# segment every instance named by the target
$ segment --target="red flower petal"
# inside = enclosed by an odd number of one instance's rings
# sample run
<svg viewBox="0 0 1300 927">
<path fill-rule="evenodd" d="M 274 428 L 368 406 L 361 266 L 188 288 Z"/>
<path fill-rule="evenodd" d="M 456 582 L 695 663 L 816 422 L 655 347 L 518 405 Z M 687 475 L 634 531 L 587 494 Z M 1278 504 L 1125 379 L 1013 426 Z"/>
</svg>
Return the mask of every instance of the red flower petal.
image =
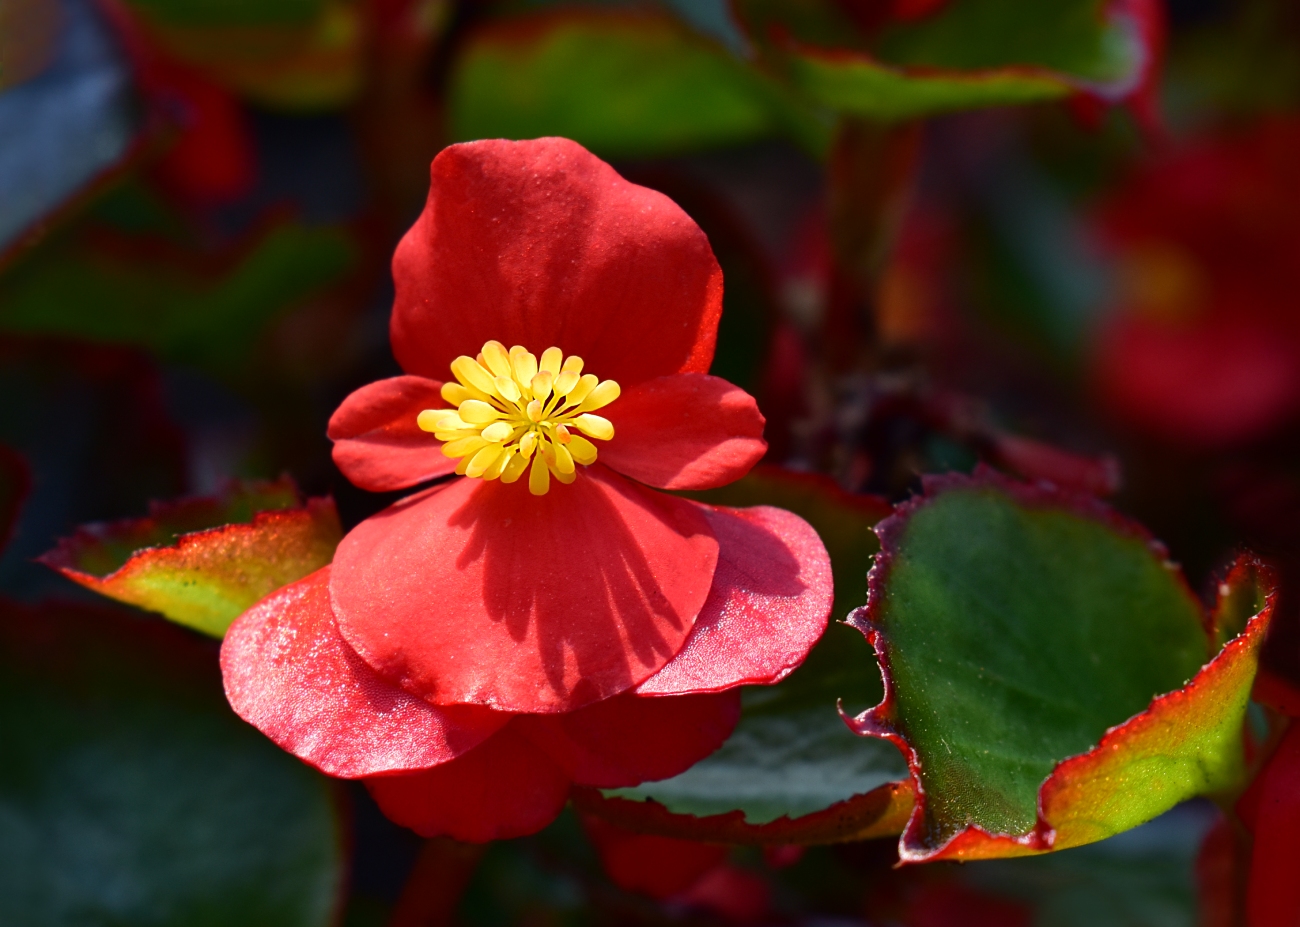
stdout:
<svg viewBox="0 0 1300 927">
<path fill-rule="evenodd" d="M 584 358 L 587 371 L 629 387 L 656 376 L 687 371 L 706 372 L 712 359 L 722 296 L 722 274 L 703 231 L 665 195 L 624 181 L 613 169 L 571 140 L 550 138 L 529 141 L 487 140 L 448 146 L 431 165 L 431 187 L 426 209 L 398 246 L 393 263 L 396 294 L 390 332 L 395 356 L 407 372 L 444 378 L 454 357 L 475 356 L 489 339 L 522 345 L 536 354 L 553 345 Z"/>
<path fill-rule="evenodd" d="M 656 378 L 633 387 L 601 413 L 615 425 L 615 439 L 599 446 L 600 462 L 648 485 L 666 489 L 707 489 L 726 485 L 745 475 L 766 453 L 767 445 L 762 438 L 764 419 L 753 397 L 725 380 L 701 374 L 686 374 Z"/>
<path fill-rule="evenodd" d="M 1252 927 L 1288 927 L 1300 922 L 1300 883 L 1295 876 L 1300 859 L 1296 836 L 1300 823 L 1300 727 L 1292 725 L 1243 800 L 1253 805 L 1246 823 L 1255 830 L 1248 889 L 1248 920 Z"/>
<path fill-rule="evenodd" d="M 653 492 L 596 465 L 583 471 L 572 485 L 554 483 L 546 496 L 531 496 L 524 485 L 463 479 L 399 502 L 355 528 L 337 548 L 331 584 L 332 601 L 343 637 L 382 675 L 436 704 L 476 703 L 511 712 L 541 713 L 570 710 L 624 691 L 656 672 L 682 645 L 707 597 L 717 559 L 717 545 L 700 505 Z"/>
<path fill-rule="evenodd" d="M 660 900 L 667 899 L 690 888 L 706 873 L 723 862 L 729 852 L 726 846 L 627 831 L 594 816 L 588 815 L 582 817 L 584 830 L 595 845 L 606 873 L 615 884 L 626 890 L 640 892 Z"/>
<path fill-rule="evenodd" d="M 417 416 L 422 410 L 449 407 L 440 394 L 442 382 L 415 376 L 400 376 L 371 383 L 351 393 L 333 414 L 328 425 L 327 436 L 334 442 L 333 457 L 337 466 L 351 482 L 363 489 L 377 492 L 403 489 L 454 471 L 458 461 L 441 454 L 441 442 L 417 427 Z"/>
<path fill-rule="evenodd" d="M 427 837 L 446 835 L 462 841 L 479 843 L 531 834 L 545 827 L 558 815 L 567 800 L 570 778 L 541 750 L 511 724 L 473 750 L 454 761 L 420 773 L 377 777 L 365 780 L 369 790 L 386 817 Z"/>
<path fill-rule="evenodd" d="M 740 717 L 740 690 L 735 689 L 720 693 L 663 698 L 646 698 L 627 693 L 566 714 L 520 716 L 514 727 L 548 753 L 576 784 L 604 788 L 624 787 L 677 775 L 719 748 L 733 730 Z"/>
<path fill-rule="evenodd" d="M 221 648 L 221 663 L 227 697 L 235 712 L 262 731 L 277 744 L 330 775 L 353 779 L 393 770 L 418 770 L 444 763 L 475 747 L 509 720 L 509 716 L 475 706 L 435 707 L 382 680 L 340 639 L 329 604 L 329 566 L 279 590 L 252 607 L 231 626 Z"/>
<path fill-rule="evenodd" d="M 824 632 L 832 605 L 833 587 L 829 557 L 817 533 L 802 518 L 782 509 L 765 506 L 744 509 L 710 508 L 705 511 L 719 543 L 719 559 L 709 597 L 684 647 L 664 668 L 637 687 L 638 694 L 674 694 L 719 690 L 740 684 L 773 684 L 793 671 Z"/>
</svg>

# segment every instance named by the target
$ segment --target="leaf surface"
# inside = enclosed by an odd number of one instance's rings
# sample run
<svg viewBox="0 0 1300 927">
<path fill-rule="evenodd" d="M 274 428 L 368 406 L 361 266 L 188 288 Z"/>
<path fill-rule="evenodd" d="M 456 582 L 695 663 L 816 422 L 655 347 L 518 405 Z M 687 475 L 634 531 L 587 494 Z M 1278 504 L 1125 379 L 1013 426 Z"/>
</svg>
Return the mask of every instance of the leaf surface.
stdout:
<svg viewBox="0 0 1300 927">
<path fill-rule="evenodd" d="M 555 135 L 571 138 L 604 157 L 653 157 L 746 142 L 784 132 L 816 151 L 828 144 L 829 127 L 793 102 L 782 85 L 665 16 L 570 11 L 501 21 L 476 31 L 455 63 L 449 97 L 451 132 L 456 140 L 502 137 L 519 139 Z"/>
<path fill-rule="evenodd" d="M 85 526 L 39 559 L 81 585 L 119 601 L 162 613 L 171 620 L 219 638 L 238 615 L 269 593 L 329 563 L 342 533 L 333 501 L 325 497 L 301 501 L 291 479 L 277 481 L 232 483 L 220 496 L 153 505 L 148 518 Z"/>
<path fill-rule="evenodd" d="M 334 228 L 309 228 L 285 222 L 247 242 L 241 253 L 221 256 L 224 266 L 213 270 L 210 258 L 172 247 L 146 236 L 114 238 L 110 248 L 88 236 L 57 243 L 7 273 L 0 287 L 0 330 L 29 334 L 61 335 L 108 343 L 136 345 L 150 349 L 166 359 L 222 370 L 245 364 L 254 341 L 278 314 L 336 282 L 356 260 L 355 245 L 344 231 Z"/>
<path fill-rule="evenodd" d="M 5 732 L 5 761 L 0 770 L 0 923 L 46 927 L 76 924 L 130 924 L 136 927 L 247 925 L 251 927 L 324 927 L 333 922 L 343 882 L 342 833 L 327 780 L 272 745 L 228 711 L 211 647 L 161 623 L 149 623 L 111 608 L 26 607 L 6 602 L 0 605 L 0 726 Z"/>
<path fill-rule="evenodd" d="M 889 738 L 908 751 L 921 796 L 899 848 L 905 861 L 1019 855 L 1092 842 L 1133 827 L 1192 796 L 1229 788 L 1242 773 L 1241 726 L 1270 612 L 1259 593 L 1251 600 L 1253 617 L 1210 663 L 1212 627 L 1239 623 L 1239 617 L 1209 620 L 1162 548 L 1098 503 L 1031 488 L 986 475 L 930 479 L 924 496 L 905 504 L 877 528 L 884 549 L 872 571 L 869 604 L 849 619 L 871 638 L 887 680 L 885 700 L 853 722 L 862 733 Z M 1228 584 L 1265 582 L 1243 564 L 1233 571 Z M 1225 596 L 1225 608 L 1242 612 L 1241 595 Z"/>
<path fill-rule="evenodd" d="M 1141 24 L 1103 0 L 1059 0 L 1055 3 L 1025 4 L 1010 0 L 956 0 L 935 14 L 913 20 L 886 22 L 864 31 L 831 2 L 793 4 L 785 0 L 747 0 L 741 5 L 753 36 L 798 90 L 816 104 L 861 117 L 890 120 L 916 118 L 952 110 L 1028 103 L 1086 90 L 1115 100 L 1134 90 L 1144 75 L 1150 50 L 1143 45 Z"/>
</svg>

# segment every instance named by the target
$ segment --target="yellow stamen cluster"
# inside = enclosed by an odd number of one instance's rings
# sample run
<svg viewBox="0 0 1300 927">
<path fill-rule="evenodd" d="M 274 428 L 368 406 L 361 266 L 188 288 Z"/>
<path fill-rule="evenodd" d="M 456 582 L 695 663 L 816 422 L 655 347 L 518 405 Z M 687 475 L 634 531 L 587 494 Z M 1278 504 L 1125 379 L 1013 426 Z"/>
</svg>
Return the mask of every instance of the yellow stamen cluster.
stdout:
<svg viewBox="0 0 1300 927">
<path fill-rule="evenodd" d="M 576 477 L 576 464 L 591 465 L 597 458 L 597 448 L 584 436 L 607 441 L 615 436 L 612 422 L 592 413 L 619 398 L 620 388 L 616 382 L 582 374 L 583 360 L 575 355 L 565 358 L 559 348 L 549 347 L 539 359 L 518 344 L 508 350 L 498 341 L 488 341 L 476 359 L 461 355 L 450 365 L 457 382 L 443 384 L 441 398 L 456 408 L 421 411 L 417 420 L 419 427 L 444 442 L 442 454 L 460 460 L 456 474 L 513 484 L 529 469 L 529 490 L 538 496 L 548 492 L 551 475 L 563 483 L 571 483 Z"/>
</svg>

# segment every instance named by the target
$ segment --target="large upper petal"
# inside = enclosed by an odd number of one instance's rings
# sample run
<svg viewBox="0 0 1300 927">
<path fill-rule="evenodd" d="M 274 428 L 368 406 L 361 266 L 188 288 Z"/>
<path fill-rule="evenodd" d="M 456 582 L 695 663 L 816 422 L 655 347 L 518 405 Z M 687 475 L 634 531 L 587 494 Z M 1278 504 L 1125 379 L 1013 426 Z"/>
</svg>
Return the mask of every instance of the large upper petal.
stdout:
<svg viewBox="0 0 1300 927">
<path fill-rule="evenodd" d="M 703 374 L 689 373 L 656 378 L 631 387 L 601 413 L 615 425 L 614 439 L 600 445 L 599 459 L 608 466 L 643 483 L 665 489 L 707 489 L 722 486 L 742 477 L 760 460 L 768 447 L 762 436 L 765 420 L 751 395 L 722 379 Z"/>
<path fill-rule="evenodd" d="M 436 704 L 474 703 L 512 712 L 565 712 L 629 689 L 660 669 L 681 647 L 707 597 L 717 559 L 717 544 L 700 505 L 643 488 L 597 465 L 582 470 L 570 486 L 554 482 L 546 496 L 532 496 L 525 485 L 462 479 L 403 500 L 357 526 L 336 551 L 331 582 L 332 601 L 343 638 L 385 677 Z"/>
<path fill-rule="evenodd" d="M 431 187 L 425 210 L 400 243 L 392 261 L 396 292 L 390 332 L 396 358 L 408 373 L 443 378 L 457 355 L 475 356 L 489 339 L 523 346 L 536 354 L 553 345 L 584 358 L 587 371 L 627 387 L 657 376 L 686 371 L 706 372 L 712 359 L 722 296 L 722 274 L 703 231 L 663 194 L 624 181 L 611 167 L 568 139 L 546 138 L 529 141 L 484 140 L 453 145 L 440 152 L 431 165 Z"/>
<path fill-rule="evenodd" d="M 352 779 L 395 770 L 420 770 L 446 762 L 475 747 L 509 721 L 509 716 L 476 706 L 435 707 L 380 678 L 339 636 L 329 602 L 329 565 L 261 600 L 232 624 L 221 647 L 221 666 L 228 699 L 234 711 L 283 748 L 331 775 Z"/>
<path fill-rule="evenodd" d="M 326 434 L 334 442 L 333 455 L 335 463 L 349 480 L 362 489 L 378 492 L 402 489 L 453 472 L 458 462 L 441 454 L 441 442 L 418 428 L 417 417 L 422 410 L 448 407 L 440 397 L 441 382 L 417 376 L 399 376 L 371 383 L 351 393 L 333 414 Z"/>
<path fill-rule="evenodd" d="M 511 724 L 459 759 L 420 773 L 367 778 L 366 785 L 382 811 L 393 821 L 426 837 L 441 836 L 477 843 L 523 836 L 540 830 L 557 817 L 567 799 L 571 779 L 554 761 Z"/>
<path fill-rule="evenodd" d="M 529 737 L 566 771 L 576 784 L 605 788 L 623 787 L 675 776 L 718 749 L 735 728 L 740 716 L 740 690 L 734 689 L 726 692 L 670 698 L 649 698 L 626 693 L 565 714 L 518 716 L 514 728 Z"/>
<path fill-rule="evenodd" d="M 826 628 L 834 596 L 830 559 L 816 531 L 806 521 L 783 509 L 761 506 L 746 509 L 706 508 L 707 515 L 719 544 L 719 557 L 709 598 L 682 650 L 657 673 L 638 686 L 636 692 L 647 695 L 715 691 L 742 684 L 770 684 L 781 680 L 800 664 Z"/>
</svg>

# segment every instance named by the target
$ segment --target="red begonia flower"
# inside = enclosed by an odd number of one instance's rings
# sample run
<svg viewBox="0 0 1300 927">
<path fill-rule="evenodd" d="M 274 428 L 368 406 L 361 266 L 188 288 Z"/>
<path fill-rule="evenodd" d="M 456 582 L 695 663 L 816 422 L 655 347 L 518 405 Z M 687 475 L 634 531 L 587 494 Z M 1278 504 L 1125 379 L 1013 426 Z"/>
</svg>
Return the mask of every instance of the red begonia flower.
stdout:
<svg viewBox="0 0 1300 927">
<path fill-rule="evenodd" d="M 816 532 L 788 511 L 712 507 L 648 488 L 698 489 L 722 485 L 743 475 L 764 454 L 763 419 L 750 395 L 704 372 L 711 361 L 721 300 L 721 275 L 703 232 L 668 198 L 625 181 L 578 145 L 561 138 L 525 142 L 487 141 L 451 146 L 434 159 L 428 207 L 396 251 L 392 344 L 408 375 L 368 385 L 348 397 L 329 423 L 336 463 L 355 484 L 374 491 L 406 488 L 454 472 L 456 476 L 398 502 L 348 533 L 330 566 L 267 597 L 232 625 L 221 651 L 227 694 L 236 711 L 286 749 L 333 776 L 364 779 L 385 814 L 423 834 L 481 841 L 535 832 L 557 814 L 573 784 L 608 789 L 676 775 L 721 745 L 739 719 L 739 685 L 777 682 L 799 664 L 825 628 L 831 602 L 830 562 Z"/>
<path fill-rule="evenodd" d="M 1295 244 L 1300 234 L 1300 187 L 1293 167 L 1300 153 L 1300 119 L 1267 120 L 1246 133 L 1199 138 L 1163 154 L 1138 171 L 1101 205 L 1097 225 L 1120 259 L 1119 290 L 1113 312 L 1097 333 L 1090 357 L 1091 378 L 1099 396 L 1115 413 L 1142 429 L 1182 444 L 1214 447 L 1258 440 L 1300 415 L 1300 317 L 1292 307 L 1300 273 Z"/>
</svg>

